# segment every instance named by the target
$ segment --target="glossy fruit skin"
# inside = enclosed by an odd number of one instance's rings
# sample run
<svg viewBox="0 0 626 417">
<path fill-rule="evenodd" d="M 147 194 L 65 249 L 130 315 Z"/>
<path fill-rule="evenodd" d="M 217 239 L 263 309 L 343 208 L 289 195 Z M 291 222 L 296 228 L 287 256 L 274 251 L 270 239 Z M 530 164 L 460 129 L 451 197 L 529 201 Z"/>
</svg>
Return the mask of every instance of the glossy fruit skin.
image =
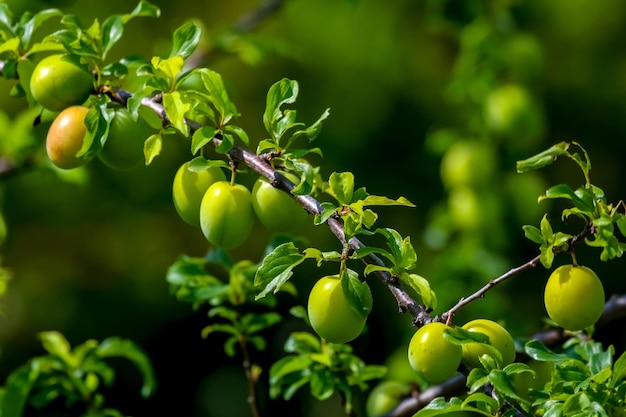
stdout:
<svg viewBox="0 0 626 417">
<path fill-rule="evenodd" d="M 544 294 L 544 303 L 548 314 L 552 320 L 565 329 L 572 331 L 582 330 L 594 324 L 600 317 L 604 309 L 605 295 L 602 283 L 593 270 L 584 266 L 562 265 L 552 272 L 546 284 Z"/>
<path fill-rule="evenodd" d="M 40 105 L 49 110 L 58 112 L 72 105 L 79 105 L 85 102 L 94 89 L 94 79 L 92 75 L 85 66 L 80 66 L 73 61 L 69 59 L 67 55 L 55 54 L 47 57 L 43 59 L 36 65 L 30 80 L 30 87 L 33 97 Z"/>
<path fill-rule="evenodd" d="M 173 182 L 172 191 L 173 202 L 176 210 L 179 215 L 184 221 L 193 226 L 200 226 L 200 208 L 203 197 L 209 187 L 213 184 L 219 181 L 226 181 L 226 177 L 222 170 L 216 167 L 198 171 L 189 171 L 189 161 L 181 165 L 177 171 Z"/>
<path fill-rule="evenodd" d="M 418 329 L 412 337 L 409 344 L 408 355 L 409 362 L 412 368 L 426 380 L 432 384 L 438 384 L 450 378 L 456 373 L 462 358 L 462 349 L 460 345 L 456 345 L 444 338 L 444 330 L 449 327 L 442 323 L 437 322 L 433 322 L 425 325 Z"/>
<path fill-rule="evenodd" d="M 62 169 L 72 169 L 84 165 L 88 160 L 84 158 L 80 158 L 76 156 L 82 147 L 87 130 L 85 124 L 85 118 L 89 110 L 86 106 L 71 106 L 59 113 L 52 123 L 48 131 L 46 142 L 46 148 L 48 156 L 54 165 Z"/>
<path fill-rule="evenodd" d="M 109 131 L 103 147 L 98 157 L 104 164 L 110 168 L 120 170 L 129 170 L 138 166 L 144 162 L 144 154 L 143 150 L 145 141 L 150 135 L 150 131 L 146 123 L 140 118 L 133 120 L 129 112 L 124 108 L 120 108 L 115 111 L 115 114 L 109 126 Z"/>
<path fill-rule="evenodd" d="M 340 279 L 338 275 L 322 277 L 315 283 L 310 292 L 307 305 L 308 314 L 311 325 L 315 332 L 322 338 L 331 343 L 346 343 L 351 341 L 360 335 L 365 325 L 366 319 L 359 315 L 350 305 L 343 292 Z"/>
<path fill-rule="evenodd" d="M 210 243 L 223 249 L 232 249 L 240 245 L 250 236 L 255 220 L 254 213 L 252 208 L 250 191 L 244 186 L 240 184 L 231 184 L 227 181 L 219 181 L 212 184 L 205 193 L 202 199 L 200 209 L 200 226 L 205 236 Z"/>
<path fill-rule="evenodd" d="M 489 338 L 490 344 L 498 350 L 502 356 L 502 361 L 499 366 L 503 367 L 513 362 L 515 358 L 515 346 L 513 338 L 507 330 L 499 324 L 493 321 L 485 319 L 477 319 L 469 322 L 462 326 L 466 331 L 477 332 L 484 334 Z M 479 343 L 469 343 L 462 345 L 463 359 L 468 365 L 474 368 L 481 367 L 479 357 L 485 354 L 489 354 L 489 350 L 483 345 Z"/>
<path fill-rule="evenodd" d="M 268 229 L 275 232 L 288 232 L 298 227 L 307 218 L 307 211 L 301 206 L 287 193 L 276 188 L 264 177 L 259 177 L 255 183 L 252 190 L 252 204 L 256 215 L 260 222 Z M 297 178 L 289 173 L 285 176 L 293 182 L 297 182 Z"/>
<path fill-rule="evenodd" d="M 385 380 L 376 385 L 369 394 L 366 401 L 366 413 L 367 417 L 377 417 L 381 416 L 397 407 L 401 400 L 408 395 L 410 390 L 408 385 L 394 380 Z"/>
</svg>

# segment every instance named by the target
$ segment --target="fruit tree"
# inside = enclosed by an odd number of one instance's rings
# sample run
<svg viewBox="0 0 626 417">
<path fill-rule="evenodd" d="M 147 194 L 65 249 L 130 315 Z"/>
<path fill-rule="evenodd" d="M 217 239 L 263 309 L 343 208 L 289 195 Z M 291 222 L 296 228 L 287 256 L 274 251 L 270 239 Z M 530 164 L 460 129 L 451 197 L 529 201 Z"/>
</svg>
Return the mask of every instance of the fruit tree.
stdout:
<svg viewBox="0 0 626 417">
<path fill-rule="evenodd" d="M 592 102 L 624 89 L 622 79 L 606 70 L 620 65 L 622 56 L 576 74 L 584 80 L 595 70 L 618 81 L 596 97 L 566 97 L 577 85 L 570 71 L 551 72 L 551 57 L 578 63 L 610 54 L 592 53 L 598 45 L 614 52 L 607 39 L 620 34 L 621 3 L 574 13 L 569 3 L 408 1 L 384 5 L 372 0 L 329 2 L 266 0 L 255 6 L 238 1 L 209 5 L 205 16 L 194 2 L 139 1 L 131 7 L 71 1 L 0 2 L 0 70 L 2 77 L 0 159 L 0 287 L 3 297 L 0 416 L 282 415 L 395 417 L 412 416 L 618 416 L 626 414 L 626 293 L 620 262 L 626 247 L 626 207 L 621 178 L 621 143 L 605 142 L 587 126 L 588 104 L 565 124 L 559 112 L 576 112 L 573 101 Z M 594 18 L 607 26 L 573 50 L 554 47 L 565 38 L 598 31 Z M 623 94 L 597 118 L 619 125 Z"/>
</svg>

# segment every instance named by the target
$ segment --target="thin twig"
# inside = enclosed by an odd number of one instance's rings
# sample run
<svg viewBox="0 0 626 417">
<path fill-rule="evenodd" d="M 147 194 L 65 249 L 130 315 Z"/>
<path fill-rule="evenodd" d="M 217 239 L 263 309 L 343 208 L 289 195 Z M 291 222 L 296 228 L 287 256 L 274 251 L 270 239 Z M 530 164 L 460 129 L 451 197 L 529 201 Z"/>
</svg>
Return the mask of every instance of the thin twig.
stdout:
<svg viewBox="0 0 626 417">
<path fill-rule="evenodd" d="M 407 417 L 412 416 L 418 411 L 423 408 L 436 398 L 441 397 L 449 398 L 456 395 L 460 395 L 467 392 L 466 381 L 466 377 L 459 373 L 450 379 L 438 385 L 429 388 L 415 397 L 408 398 L 404 400 L 393 410 L 382 417 Z M 626 294 L 612 296 L 605 304 L 602 315 L 596 324 L 596 328 L 606 325 L 612 321 L 626 316 Z M 549 330 L 535 333 L 528 340 L 537 339 L 547 346 L 554 346 L 564 342 L 573 335 L 561 328 L 557 328 Z"/>
<path fill-rule="evenodd" d="M 484 295 L 493 287 L 524 271 L 534 267 L 540 263 L 540 257 L 538 254 L 536 257 L 525 263 L 506 272 L 506 273 L 495 279 L 491 280 L 485 285 L 473 294 L 460 300 L 460 301 L 441 316 L 445 320 L 452 317 L 456 312 L 470 303 L 480 298 L 484 298 Z"/>
</svg>

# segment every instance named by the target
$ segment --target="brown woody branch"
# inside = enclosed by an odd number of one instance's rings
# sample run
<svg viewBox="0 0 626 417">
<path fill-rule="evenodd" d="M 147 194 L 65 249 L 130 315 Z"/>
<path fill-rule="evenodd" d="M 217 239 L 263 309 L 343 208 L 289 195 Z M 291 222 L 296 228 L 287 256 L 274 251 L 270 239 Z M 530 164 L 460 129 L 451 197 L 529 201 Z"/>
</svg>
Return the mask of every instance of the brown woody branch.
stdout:
<svg viewBox="0 0 626 417">
<path fill-rule="evenodd" d="M 290 192 L 296 185 L 284 176 L 279 174 L 270 164 L 264 155 L 258 155 L 243 147 L 236 145 L 227 153 L 232 161 L 244 164 L 266 179 L 274 186 L 286 192 L 308 211 L 312 215 L 322 214 L 321 203 L 311 195 L 295 195 Z M 396 299 L 401 312 L 409 312 L 413 318 L 413 324 L 418 327 L 433 320 L 426 308 L 418 303 L 409 295 L 400 282 L 385 271 L 376 271 L 378 276 L 387 286 Z M 343 223 L 339 215 L 330 217 L 326 222 L 331 231 L 341 243 L 343 247 L 348 246 L 349 250 L 353 251 L 365 246 L 358 238 L 352 238 L 346 243 Z M 147 106 L 158 114 L 165 125 L 170 124 L 164 108 L 156 99 L 144 98 L 141 105 Z M 117 90 L 111 91 L 111 98 L 121 104 L 125 105 L 131 94 L 123 90 Z M 380 266 L 386 266 L 381 258 L 373 254 L 363 257 L 363 262 Z M 197 122 L 190 120 L 186 121 L 192 132 L 202 127 Z M 217 136 L 212 139 L 211 144 L 216 147 L 220 145 L 223 140 Z"/>
<path fill-rule="evenodd" d="M 480 298 L 484 298 L 485 294 L 493 287 L 517 275 L 522 272 L 535 267 L 540 263 L 540 255 L 537 255 L 536 257 L 525 263 L 517 267 L 511 269 L 497 278 L 491 280 L 472 295 L 463 298 L 455 305 L 446 312 L 442 314 L 441 318 L 445 321 L 449 321 L 454 316 L 456 312 L 470 303 Z M 571 237 L 563 248 L 560 247 L 555 249 L 554 253 L 573 252 L 573 248 L 577 243 L 581 241 L 586 237 L 595 232 L 594 228 L 592 226 L 588 226 L 580 233 Z"/>
</svg>

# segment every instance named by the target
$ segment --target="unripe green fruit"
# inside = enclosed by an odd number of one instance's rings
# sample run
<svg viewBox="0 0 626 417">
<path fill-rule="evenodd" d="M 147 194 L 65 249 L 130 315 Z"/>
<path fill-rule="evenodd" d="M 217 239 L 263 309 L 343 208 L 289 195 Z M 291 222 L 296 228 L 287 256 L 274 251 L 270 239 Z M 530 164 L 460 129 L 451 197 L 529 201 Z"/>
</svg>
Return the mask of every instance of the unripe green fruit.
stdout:
<svg viewBox="0 0 626 417">
<path fill-rule="evenodd" d="M 252 192 L 252 203 L 255 213 L 262 224 L 270 230 L 278 232 L 286 232 L 294 229 L 298 226 L 306 219 L 307 213 L 295 200 L 286 193 L 276 188 L 265 178 L 259 177 L 255 183 Z M 286 177 L 293 182 L 297 182 L 297 178 L 291 174 L 286 174 Z"/>
<path fill-rule="evenodd" d="M 89 110 L 86 106 L 71 106 L 62 111 L 55 119 L 48 130 L 46 141 L 46 148 L 48 156 L 54 165 L 63 169 L 72 169 L 83 165 L 89 160 L 77 157 L 76 154 L 81 150 L 87 130 L 85 124 L 85 118 Z"/>
<path fill-rule="evenodd" d="M 68 107 L 81 104 L 85 102 L 94 89 L 94 78 L 87 68 L 79 64 L 67 55 L 56 54 L 44 58 L 36 65 L 30 80 L 30 89 L 35 100 L 46 109 L 53 111 L 61 111 Z"/>
<path fill-rule="evenodd" d="M 144 121 L 140 118 L 133 120 L 129 112 L 124 108 L 120 108 L 115 111 L 115 115 L 110 124 L 108 134 L 104 145 L 98 156 L 103 163 L 112 169 L 127 170 L 137 167 L 144 162 L 144 143 L 150 134 L 148 127 Z"/>
<path fill-rule="evenodd" d="M 478 332 L 488 336 L 490 344 L 499 351 L 502 357 L 502 361 L 498 364 L 503 367 L 513 362 L 515 358 L 515 346 L 513 338 L 506 329 L 494 321 L 483 319 L 475 319 L 463 325 L 463 329 L 473 332 Z M 481 366 L 479 357 L 486 354 L 491 356 L 489 350 L 483 345 L 479 343 L 466 343 L 462 347 L 463 358 L 469 366 L 476 368 Z"/>
<path fill-rule="evenodd" d="M 433 322 L 425 325 L 418 329 L 412 337 L 409 344 L 408 355 L 408 359 L 411 367 L 427 381 L 433 384 L 438 384 L 450 378 L 456 373 L 462 358 L 462 349 L 460 345 L 453 344 L 444 337 L 444 330 L 449 327 L 442 323 L 437 322 Z"/>
<path fill-rule="evenodd" d="M 533 145 L 540 139 L 544 129 L 543 113 L 535 99 L 522 85 L 510 84 L 499 87 L 492 91 L 488 96 L 485 102 L 484 113 L 487 126 L 494 132 L 506 137 L 516 139 L 512 144 L 523 148 Z"/>
<path fill-rule="evenodd" d="M 173 202 L 176 210 L 182 219 L 189 224 L 195 226 L 200 226 L 200 209 L 202 200 L 208 188 L 213 184 L 219 181 L 226 181 L 226 177 L 221 169 L 216 167 L 195 171 L 189 170 L 189 162 L 185 162 L 177 171 L 173 183 L 172 192 Z"/>
<path fill-rule="evenodd" d="M 381 382 L 372 389 L 366 400 L 366 413 L 367 417 L 377 417 L 381 416 L 397 407 L 401 400 L 408 395 L 410 390 L 408 385 L 394 380 L 387 380 Z"/>
<path fill-rule="evenodd" d="M 600 317 L 604 309 L 605 297 L 603 286 L 600 280 L 593 270 L 585 266 L 563 265 L 554 270 L 551 274 L 545 287 L 544 296 L 544 301 L 547 312 L 551 319 L 564 329 L 572 331 L 582 330 L 594 324 Z"/>
<path fill-rule="evenodd" d="M 488 145 L 475 140 L 463 140 L 455 143 L 450 146 L 445 153 L 441 162 L 440 170 L 442 181 L 446 187 L 451 188 L 456 186 L 473 185 L 477 185 L 486 182 L 495 171 L 496 156 L 494 150 Z"/>
<path fill-rule="evenodd" d="M 339 275 L 323 277 L 317 281 L 311 290 L 308 299 L 307 309 L 310 322 L 315 332 L 322 338 L 331 343 L 346 343 L 355 339 L 362 331 L 365 325 L 366 319 L 360 315 L 352 308 L 343 292 Z"/>
<path fill-rule="evenodd" d="M 209 187 L 203 197 L 200 208 L 200 225 L 204 235 L 210 243 L 223 249 L 232 249 L 242 244 L 249 236 L 252 230 L 255 218 L 252 207 L 250 191 L 244 186 L 240 184 L 231 184 L 227 181 L 219 181 Z"/>
</svg>

